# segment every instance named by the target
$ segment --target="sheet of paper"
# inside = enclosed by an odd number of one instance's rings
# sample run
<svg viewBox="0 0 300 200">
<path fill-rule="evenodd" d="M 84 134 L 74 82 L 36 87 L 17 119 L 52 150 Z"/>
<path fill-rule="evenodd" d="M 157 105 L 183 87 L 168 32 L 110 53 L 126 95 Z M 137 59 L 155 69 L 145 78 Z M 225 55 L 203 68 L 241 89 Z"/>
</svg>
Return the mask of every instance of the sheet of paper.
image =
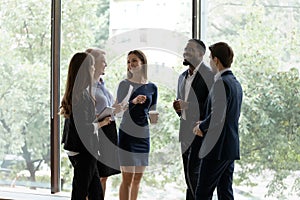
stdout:
<svg viewBox="0 0 300 200">
<path fill-rule="evenodd" d="M 97 121 L 101 120 L 106 117 L 109 116 L 113 115 L 113 113 L 115 109 L 116 108 L 110 107 L 105 107 L 100 113 L 98 117 L 93 121 L 95 122 L 99 122 Z"/>
<path fill-rule="evenodd" d="M 124 99 L 123 99 L 121 103 L 123 104 L 127 104 L 128 100 L 129 101 L 133 88 L 132 84 L 131 86 L 130 84 L 128 92 Z"/>
<path fill-rule="evenodd" d="M 124 110 L 116 114 L 116 117 L 122 117 L 124 113 L 125 109 L 125 107 L 127 104 L 129 100 L 133 90 L 133 86 L 131 85 L 130 84 L 127 95 L 125 97 L 122 101 L 121 104 L 124 108 Z"/>
</svg>

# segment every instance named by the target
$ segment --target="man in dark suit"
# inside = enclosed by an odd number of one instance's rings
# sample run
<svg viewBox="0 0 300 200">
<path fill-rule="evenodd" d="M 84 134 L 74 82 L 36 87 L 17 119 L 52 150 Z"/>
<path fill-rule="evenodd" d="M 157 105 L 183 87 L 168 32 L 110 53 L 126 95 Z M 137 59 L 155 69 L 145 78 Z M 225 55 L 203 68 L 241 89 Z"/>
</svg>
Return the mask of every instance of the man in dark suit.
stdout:
<svg viewBox="0 0 300 200">
<path fill-rule="evenodd" d="M 217 188 L 218 200 L 234 200 L 232 185 L 234 168 L 234 160 L 240 159 L 239 144 L 238 122 L 240 116 L 243 92 L 240 84 L 230 69 L 234 54 L 230 46 L 222 41 L 209 47 L 211 52 L 210 57 L 210 64 L 213 69 L 217 71 L 215 78 L 215 82 L 210 93 L 208 101 L 207 113 L 206 118 L 195 126 L 193 131 L 196 135 L 204 137 L 199 156 L 200 156 L 201 160 L 198 181 L 196 191 L 196 200 L 211 200 L 216 186 Z"/>
<path fill-rule="evenodd" d="M 173 103 L 174 108 L 180 118 L 180 122 L 179 139 L 181 143 L 181 147 L 184 171 L 187 187 L 186 196 L 186 200 L 193 200 L 195 196 L 195 191 L 198 177 L 200 160 L 198 154 L 202 142 L 202 138 L 193 134 L 193 129 L 197 121 L 204 119 L 204 110 L 209 91 L 213 83 L 213 74 L 210 68 L 203 63 L 203 58 L 206 48 L 203 42 L 197 39 L 190 39 L 186 45 L 183 56 L 184 60 L 183 65 L 190 67 L 180 75 L 178 81 L 177 98 Z"/>
</svg>

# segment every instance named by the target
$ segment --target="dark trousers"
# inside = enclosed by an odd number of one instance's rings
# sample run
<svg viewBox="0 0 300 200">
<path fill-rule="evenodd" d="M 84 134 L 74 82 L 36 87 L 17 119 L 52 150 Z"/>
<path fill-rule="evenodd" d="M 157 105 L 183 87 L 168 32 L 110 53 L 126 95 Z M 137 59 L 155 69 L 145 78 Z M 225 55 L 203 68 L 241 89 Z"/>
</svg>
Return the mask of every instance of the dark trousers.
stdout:
<svg viewBox="0 0 300 200">
<path fill-rule="evenodd" d="M 85 153 L 87 154 L 81 153 L 74 156 L 69 156 L 69 160 L 70 160 L 74 169 L 74 174 L 72 184 L 72 191 L 71 200 L 86 200 L 86 196 L 90 200 L 104 200 L 102 186 L 101 188 L 100 178 L 98 173 L 97 164 L 97 160 L 91 154 Z"/>
<path fill-rule="evenodd" d="M 234 200 L 232 186 L 234 167 L 234 160 L 216 160 L 202 159 L 200 165 L 198 181 L 196 191 L 196 196 L 195 200 L 211 200 L 216 187 L 217 189 L 218 200 Z"/>
<path fill-rule="evenodd" d="M 190 144 L 183 142 L 181 142 L 182 156 L 183 164 L 185 179 L 187 187 L 186 194 L 186 200 L 194 200 L 195 198 L 195 193 L 198 179 L 200 162 L 199 153 L 202 141 L 200 137 L 195 137 L 192 143 Z"/>
</svg>

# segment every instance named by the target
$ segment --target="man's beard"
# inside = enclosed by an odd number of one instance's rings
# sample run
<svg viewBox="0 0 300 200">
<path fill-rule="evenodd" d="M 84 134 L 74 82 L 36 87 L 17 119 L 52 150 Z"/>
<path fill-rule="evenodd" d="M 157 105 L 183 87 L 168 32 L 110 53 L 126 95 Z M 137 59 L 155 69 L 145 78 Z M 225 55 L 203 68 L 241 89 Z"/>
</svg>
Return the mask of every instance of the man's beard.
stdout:
<svg viewBox="0 0 300 200">
<path fill-rule="evenodd" d="M 195 67 L 195 63 L 193 61 L 192 64 L 189 60 L 185 59 L 184 58 L 183 65 L 186 66 L 190 66 Z M 193 65 L 193 63 L 194 63 L 194 64 Z"/>
<path fill-rule="evenodd" d="M 191 65 L 189 61 L 185 59 L 184 58 L 183 65 L 186 66 Z"/>
</svg>

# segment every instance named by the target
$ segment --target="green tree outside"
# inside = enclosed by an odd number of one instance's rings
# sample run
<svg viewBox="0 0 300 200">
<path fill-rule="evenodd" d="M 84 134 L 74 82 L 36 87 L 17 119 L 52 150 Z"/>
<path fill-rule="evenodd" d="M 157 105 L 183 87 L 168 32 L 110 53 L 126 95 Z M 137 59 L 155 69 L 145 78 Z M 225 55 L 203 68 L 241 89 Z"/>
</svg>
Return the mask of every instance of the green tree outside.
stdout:
<svg viewBox="0 0 300 200">
<path fill-rule="evenodd" d="M 250 185 L 254 186 L 259 183 L 254 179 L 264 174 L 271 174 L 272 178 L 268 185 L 266 194 L 282 199 L 287 198 L 291 192 L 300 196 L 300 179 L 299 175 L 300 163 L 299 151 L 300 137 L 299 120 L 300 116 L 299 73 L 299 60 L 300 46 L 297 37 L 300 33 L 299 16 L 299 1 L 289 1 L 290 7 L 273 5 L 279 5 L 280 1 L 259 1 L 245 0 L 237 4 L 230 1 L 222 1 L 216 0 L 209 3 L 207 31 L 207 45 L 223 39 L 232 45 L 235 53 L 235 57 L 233 69 L 241 82 L 244 89 L 244 98 L 240 132 L 241 142 L 241 160 L 237 162 L 239 168 L 235 176 L 235 185 Z M 21 155 L 26 162 L 19 170 L 27 169 L 30 173 L 29 180 L 33 182 L 37 181 L 35 174 L 43 162 L 49 165 L 50 159 L 50 130 L 49 125 L 50 89 L 50 30 L 51 6 L 49 2 L 33 0 L 27 1 L 5 0 L 0 6 L 0 27 L 1 33 L 0 42 L 2 49 L 0 53 L 0 70 L 1 78 L 0 97 L 0 159 L 6 154 Z M 87 47 L 96 46 L 101 47 L 108 38 L 109 22 L 109 0 L 98 1 L 78 2 L 67 0 L 62 2 L 61 87 L 63 92 L 69 59 L 77 51 L 84 51 Z M 181 175 L 182 169 L 178 146 L 169 149 L 163 148 L 177 139 L 178 123 L 171 105 L 176 92 L 169 88 L 161 86 L 159 90 L 160 95 L 159 110 L 163 111 L 159 117 L 165 121 L 154 126 L 152 132 L 155 136 L 152 141 L 151 153 L 159 165 L 153 167 L 161 170 L 153 172 L 154 176 L 145 176 L 145 184 L 152 187 L 162 188 L 166 184 L 172 182 L 178 185 L 178 188 L 184 190 L 184 181 Z M 124 59 L 121 58 L 108 73 L 111 91 L 115 91 L 116 84 L 124 77 Z M 71 168 L 68 162 L 62 158 L 62 176 L 69 185 L 71 180 Z M 114 186 L 119 186 L 119 177 L 114 177 Z M 179 72 L 183 69 L 179 62 L 175 70 Z M 287 179 L 294 180 L 292 184 L 287 184 Z M 237 10 L 237 12 L 228 12 L 228 10 Z M 178 162 L 174 162 L 174 158 L 178 158 Z M 220 17 L 213 14 L 220 13 Z"/>
</svg>

